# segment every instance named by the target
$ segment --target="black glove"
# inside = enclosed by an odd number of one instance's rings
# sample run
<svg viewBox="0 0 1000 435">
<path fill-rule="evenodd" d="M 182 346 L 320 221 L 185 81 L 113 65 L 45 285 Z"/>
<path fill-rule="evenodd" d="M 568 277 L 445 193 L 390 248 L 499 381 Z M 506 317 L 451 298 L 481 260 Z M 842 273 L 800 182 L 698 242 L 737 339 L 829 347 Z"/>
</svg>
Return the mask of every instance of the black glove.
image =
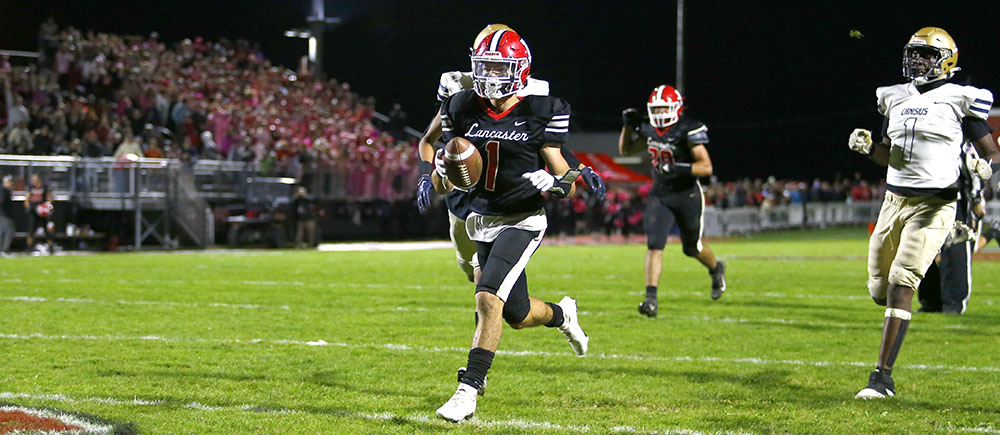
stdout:
<svg viewBox="0 0 1000 435">
<path fill-rule="evenodd" d="M 417 200 L 418 208 L 421 213 L 426 213 L 430 205 L 430 192 L 432 188 L 432 183 L 430 175 L 425 174 L 418 177 L 417 190 Z"/>
<path fill-rule="evenodd" d="M 602 178 L 590 167 L 586 167 L 581 171 L 581 176 L 593 192 L 598 204 L 603 204 L 606 200 L 606 186 Z"/>
<path fill-rule="evenodd" d="M 633 108 L 627 108 L 622 111 L 622 118 L 623 126 L 633 129 L 638 127 L 641 122 L 641 117 L 637 110 Z"/>
</svg>

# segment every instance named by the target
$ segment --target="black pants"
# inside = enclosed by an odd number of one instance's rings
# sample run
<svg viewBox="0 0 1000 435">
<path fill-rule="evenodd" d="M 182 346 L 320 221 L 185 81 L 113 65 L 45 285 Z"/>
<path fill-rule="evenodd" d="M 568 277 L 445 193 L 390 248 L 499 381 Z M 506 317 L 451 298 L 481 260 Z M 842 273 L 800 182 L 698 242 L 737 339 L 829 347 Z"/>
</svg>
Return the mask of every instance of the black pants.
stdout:
<svg viewBox="0 0 1000 435">
<path fill-rule="evenodd" d="M 941 250 L 940 261 L 931 265 L 919 287 L 918 296 L 922 311 L 929 312 L 937 312 L 941 311 L 960 314 L 965 312 L 972 285 L 971 268 L 971 258 L 975 241 L 955 244 Z M 971 213 L 969 209 L 967 200 L 961 199 L 956 204 L 956 220 L 971 226 Z"/>
</svg>

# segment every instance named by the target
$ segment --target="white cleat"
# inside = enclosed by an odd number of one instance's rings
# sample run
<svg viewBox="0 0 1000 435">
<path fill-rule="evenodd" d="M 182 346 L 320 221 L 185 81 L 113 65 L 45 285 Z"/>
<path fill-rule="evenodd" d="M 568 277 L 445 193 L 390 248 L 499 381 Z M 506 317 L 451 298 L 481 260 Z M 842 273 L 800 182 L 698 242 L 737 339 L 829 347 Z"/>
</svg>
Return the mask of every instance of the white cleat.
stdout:
<svg viewBox="0 0 1000 435">
<path fill-rule="evenodd" d="M 893 391 L 887 391 L 883 393 L 871 388 L 865 388 L 857 393 L 854 399 L 862 399 L 866 400 L 871 399 L 876 399 L 889 398 L 894 397 Z"/>
<path fill-rule="evenodd" d="M 476 409 L 477 399 L 477 392 L 475 388 L 464 383 L 460 383 L 458 388 L 454 395 L 443 405 L 437 410 L 436 415 L 441 418 L 452 422 L 457 423 L 473 415 Z"/>
<path fill-rule="evenodd" d="M 557 304 L 563 309 L 564 323 L 558 328 L 566 337 L 576 355 L 581 357 L 586 355 L 588 348 L 589 338 L 579 325 L 577 314 L 577 304 L 576 299 L 566 296 Z"/>
</svg>

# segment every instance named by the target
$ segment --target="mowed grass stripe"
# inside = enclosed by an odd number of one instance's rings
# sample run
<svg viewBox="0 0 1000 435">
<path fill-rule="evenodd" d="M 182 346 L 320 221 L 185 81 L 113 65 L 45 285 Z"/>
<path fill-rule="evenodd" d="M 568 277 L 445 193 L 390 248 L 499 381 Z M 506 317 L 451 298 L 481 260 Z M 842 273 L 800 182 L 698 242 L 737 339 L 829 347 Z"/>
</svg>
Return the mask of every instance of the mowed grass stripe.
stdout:
<svg viewBox="0 0 1000 435">
<path fill-rule="evenodd" d="M 222 345 L 284 345 L 318 347 L 363 348 L 405 352 L 456 353 L 466 353 L 468 349 L 461 347 L 447 347 L 443 348 L 394 343 L 348 343 L 328 342 L 321 340 L 264 339 L 260 338 L 244 339 L 216 339 L 185 337 L 164 337 L 152 335 L 142 336 L 88 335 L 47 335 L 38 333 L 24 334 L 0 333 L 0 339 L 17 340 L 117 341 L 130 341 Z M 645 362 L 707 362 L 731 364 L 812 366 L 820 367 L 837 366 L 868 367 L 871 362 L 778 360 L 754 357 L 731 358 L 704 356 L 686 356 L 664 357 L 617 354 L 592 353 L 583 358 L 594 359 L 627 360 Z M 1000 367 L 950 366 L 944 365 L 911 364 L 898 366 L 905 369 L 925 370 L 987 372 L 1000 372 Z M 515 351 L 499 349 L 496 354 L 523 357 L 578 357 L 568 352 L 551 352 L 527 350 Z"/>
</svg>

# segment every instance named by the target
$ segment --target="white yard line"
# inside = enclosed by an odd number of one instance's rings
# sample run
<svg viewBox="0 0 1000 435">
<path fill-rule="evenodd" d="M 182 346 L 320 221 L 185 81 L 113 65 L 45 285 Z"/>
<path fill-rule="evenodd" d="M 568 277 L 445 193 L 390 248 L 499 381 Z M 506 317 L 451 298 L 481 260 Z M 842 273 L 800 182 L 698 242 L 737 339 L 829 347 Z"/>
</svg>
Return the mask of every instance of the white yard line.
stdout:
<svg viewBox="0 0 1000 435">
<path fill-rule="evenodd" d="M 262 310 L 273 309 L 298 312 L 337 311 L 333 308 L 314 306 L 302 306 L 292 307 L 288 305 L 237 304 L 225 303 L 163 301 L 100 300 L 85 298 L 73 298 L 61 297 L 49 298 L 34 296 L 0 296 L 0 301 L 32 303 L 60 303 L 140 306 L 159 306 L 183 308 L 216 308 Z M 866 319 L 861 323 L 850 323 L 823 321 L 800 320 L 783 318 L 737 318 L 726 316 L 717 317 L 709 316 L 662 314 L 660 318 L 712 323 L 784 325 L 791 326 L 817 326 L 829 328 L 851 328 L 871 324 L 881 324 L 881 320 L 877 317 Z M 365 308 L 366 312 L 388 311 L 407 312 L 473 312 L 473 307 L 464 308 L 411 306 L 397 306 L 382 308 Z M 621 316 L 624 311 L 579 311 L 583 316 Z M 946 325 L 944 329 L 960 330 L 969 328 L 963 325 Z M 356 312 L 356 307 L 350 309 Z"/>
<path fill-rule="evenodd" d="M 471 290 L 471 284 L 407 284 L 328 282 L 280 281 L 276 280 L 234 280 L 232 281 L 214 281 L 219 287 L 233 287 L 246 286 L 269 287 L 345 288 L 388 288 L 414 290 Z M 830 294 L 815 293 L 810 290 L 792 293 L 774 292 L 757 292 L 734 289 L 731 295 L 727 293 L 727 298 L 743 300 L 747 298 L 772 299 L 795 299 L 814 300 L 819 299 L 849 301 L 870 301 L 871 297 L 866 293 L 854 295 Z M 77 283 L 93 283 L 94 279 L 78 278 L 58 278 L 32 277 L 31 279 L 13 278 L 0 278 L 0 283 L 20 283 L 24 284 L 45 283 L 72 284 Z M 125 280 L 120 279 L 115 282 L 122 285 L 148 285 L 191 286 L 199 284 L 194 280 L 163 280 L 159 279 Z M 662 289 L 657 293 L 661 296 L 705 297 L 708 291 L 673 291 Z M 989 299 L 974 299 L 974 304 L 996 305 L 996 301 Z M 627 291 L 627 295 L 643 297 L 645 293 L 638 291 Z M 619 278 L 613 276 L 608 278 L 608 282 L 619 282 Z M 601 287 L 591 282 L 586 290 L 593 291 L 593 287 Z"/>
<path fill-rule="evenodd" d="M 135 398 L 126 400 L 110 398 L 88 397 L 75 398 L 60 394 L 39 394 L 0 392 L 0 399 L 17 400 L 52 401 L 66 403 L 96 403 L 123 406 L 156 406 L 182 408 L 205 412 L 222 411 L 237 411 L 258 413 L 319 415 L 360 419 L 376 421 L 399 421 L 425 423 L 438 422 L 442 425 L 449 424 L 422 414 L 410 415 L 400 415 L 389 412 L 372 413 L 345 411 L 320 412 L 308 410 L 284 408 L 269 408 L 262 406 L 249 404 L 233 405 L 207 405 L 197 401 L 183 403 L 160 400 L 150 400 Z M 610 429 L 604 428 L 592 428 L 586 425 L 564 425 L 543 421 L 532 421 L 520 419 L 506 420 L 485 420 L 475 417 L 459 424 L 463 425 L 488 428 L 515 429 L 525 430 L 530 429 L 556 430 L 580 433 L 601 432 L 659 435 L 743 434 L 747 432 L 706 432 L 684 429 L 670 429 L 648 430 L 631 426 L 617 426 Z"/>
<path fill-rule="evenodd" d="M 144 341 L 170 343 L 221 344 L 273 344 L 320 347 L 366 348 L 409 352 L 414 351 L 437 353 L 468 353 L 468 347 L 431 347 L 402 344 L 370 343 L 355 344 L 334 342 L 327 342 L 321 339 L 314 340 L 266 339 L 212 339 L 181 337 L 141 336 L 87 335 L 50 335 L 37 333 L 27 334 L 12 334 L 0 333 L 0 339 L 23 340 L 35 340 L 132 341 Z M 702 356 L 685 356 L 663 357 L 638 355 L 598 353 L 586 355 L 592 359 L 623 360 L 646 362 L 715 362 L 731 364 L 810 366 L 821 367 L 845 366 L 850 367 L 869 367 L 873 362 L 783 360 L 752 357 L 738 358 Z M 1000 373 L 1000 367 L 953 366 L 945 365 L 905 364 L 897 367 L 910 370 L 932 370 Z M 497 354 L 514 356 L 563 357 L 575 356 L 569 352 L 517 351 L 498 350 Z"/>
</svg>

